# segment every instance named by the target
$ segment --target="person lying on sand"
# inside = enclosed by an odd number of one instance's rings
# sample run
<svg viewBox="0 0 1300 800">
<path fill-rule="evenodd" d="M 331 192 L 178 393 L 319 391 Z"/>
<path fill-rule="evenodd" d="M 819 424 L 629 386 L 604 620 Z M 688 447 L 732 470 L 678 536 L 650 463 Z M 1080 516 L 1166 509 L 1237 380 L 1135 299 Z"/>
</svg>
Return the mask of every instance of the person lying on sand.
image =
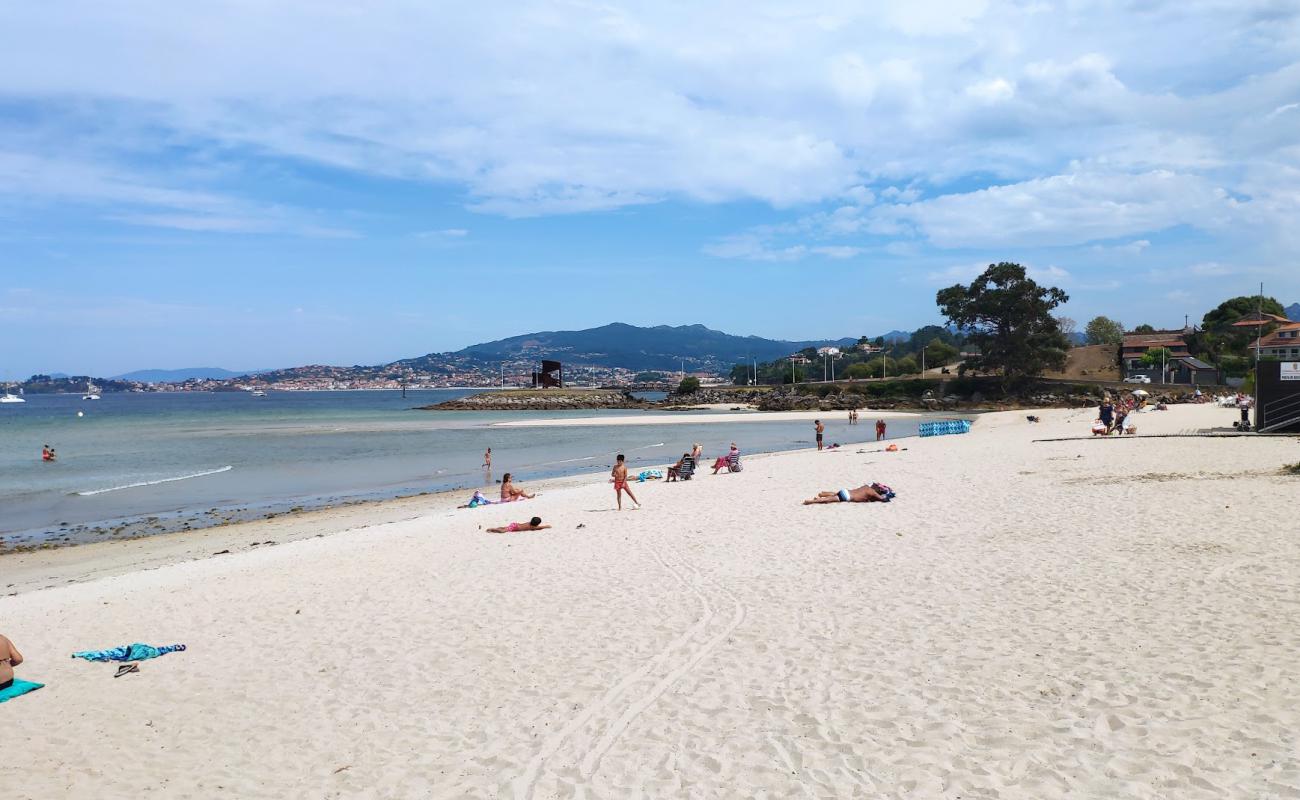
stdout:
<svg viewBox="0 0 1300 800">
<path fill-rule="evenodd" d="M 486 529 L 490 533 L 505 533 L 546 530 L 552 527 L 549 525 L 543 525 L 540 517 L 533 517 L 527 522 L 513 522 L 504 527 Z"/>
<path fill-rule="evenodd" d="M 837 491 L 820 491 L 816 497 L 803 501 L 803 505 L 848 502 L 889 502 L 887 487 L 883 493 L 879 484 L 867 484 L 854 489 L 841 489 Z"/>
<path fill-rule="evenodd" d="M 502 502 L 511 502 L 523 499 L 533 499 L 536 495 L 526 493 L 522 488 L 515 486 L 512 482 L 512 477 L 511 473 L 505 473 L 502 480 L 500 497 Z"/>
<path fill-rule="evenodd" d="M 23 663 L 23 658 L 8 638 L 0 634 L 0 689 L 8 688 L 14 682 L 14 667 Z"/>
</svg>

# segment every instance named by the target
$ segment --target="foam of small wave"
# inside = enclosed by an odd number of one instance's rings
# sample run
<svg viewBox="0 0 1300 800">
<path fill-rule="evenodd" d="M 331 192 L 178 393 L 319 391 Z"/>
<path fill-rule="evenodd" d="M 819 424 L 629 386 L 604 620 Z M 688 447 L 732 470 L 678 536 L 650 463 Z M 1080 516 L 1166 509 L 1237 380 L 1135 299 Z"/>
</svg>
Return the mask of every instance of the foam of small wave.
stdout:
<svg viewBox="0 0 1300 800">
<path fill-rule="evenodd" d="M 128 489 L 184 480 L 226 472 L 234 469 L 231 464 L 217 469 L 191 474 L 129 484 L 120 486 L 78 492 L 74 493 L 79 496 L 91 496 Z"/>
</svg>

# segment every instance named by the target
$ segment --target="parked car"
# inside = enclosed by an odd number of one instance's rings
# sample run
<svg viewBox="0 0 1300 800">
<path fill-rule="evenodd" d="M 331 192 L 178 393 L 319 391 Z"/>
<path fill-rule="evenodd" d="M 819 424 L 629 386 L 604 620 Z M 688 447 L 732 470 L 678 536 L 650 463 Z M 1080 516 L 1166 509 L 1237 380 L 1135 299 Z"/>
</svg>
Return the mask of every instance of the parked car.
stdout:
<svg viewBox="0 0 1300 800">
<path fill-rule="evenodd" d="M 1152 382 L 1150 376 L 1140 375 L 1133 375 L 1124 379 L 1124 383 L 1143 384 L 1151 384 Z"/>
</svg>

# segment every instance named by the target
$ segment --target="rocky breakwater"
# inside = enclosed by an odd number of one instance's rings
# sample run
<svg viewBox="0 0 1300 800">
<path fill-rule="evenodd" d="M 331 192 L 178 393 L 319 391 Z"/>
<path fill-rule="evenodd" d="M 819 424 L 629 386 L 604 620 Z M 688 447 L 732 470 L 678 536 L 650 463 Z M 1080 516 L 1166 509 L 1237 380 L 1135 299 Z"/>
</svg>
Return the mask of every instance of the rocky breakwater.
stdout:
<svg viewBox="0 0 1300 800">
<path fill-rule="evenodd" d="M 509 390 L 485 392 L 433 405 L 417 407 L 421 410 L 456 411 L 531 411 L 615 409 L 642 409 L 652 407 L 646 402 L 635 398 L 630 393 L 616 390 L 600 390 L 558 389 L 531 390 Z"/>
</svg>

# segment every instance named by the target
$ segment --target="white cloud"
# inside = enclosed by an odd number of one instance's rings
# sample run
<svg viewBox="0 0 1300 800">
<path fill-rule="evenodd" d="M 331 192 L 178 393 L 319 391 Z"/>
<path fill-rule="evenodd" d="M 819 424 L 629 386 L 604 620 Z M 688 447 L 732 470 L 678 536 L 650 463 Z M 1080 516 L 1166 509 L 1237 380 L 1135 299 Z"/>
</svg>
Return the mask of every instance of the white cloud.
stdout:
<svg viewBox="0 0 1300 800">
<path fill-rule="evenodd" d="M 981 247 L 1015 245 L 1069 245 L 1163 230 L 1181 224 L 1213 229 L 1227 224 L 1237 211 L 1237 203 L 1225 191 L 1200 177 L 1161 170 L 1138 175 L 1087 172 L 1059 175 L 965 193 L 946 195 L 905 205 L 881 207 L 874 212 L 882 219 L 905 222 L 939 247 Z"/>
</svg>

